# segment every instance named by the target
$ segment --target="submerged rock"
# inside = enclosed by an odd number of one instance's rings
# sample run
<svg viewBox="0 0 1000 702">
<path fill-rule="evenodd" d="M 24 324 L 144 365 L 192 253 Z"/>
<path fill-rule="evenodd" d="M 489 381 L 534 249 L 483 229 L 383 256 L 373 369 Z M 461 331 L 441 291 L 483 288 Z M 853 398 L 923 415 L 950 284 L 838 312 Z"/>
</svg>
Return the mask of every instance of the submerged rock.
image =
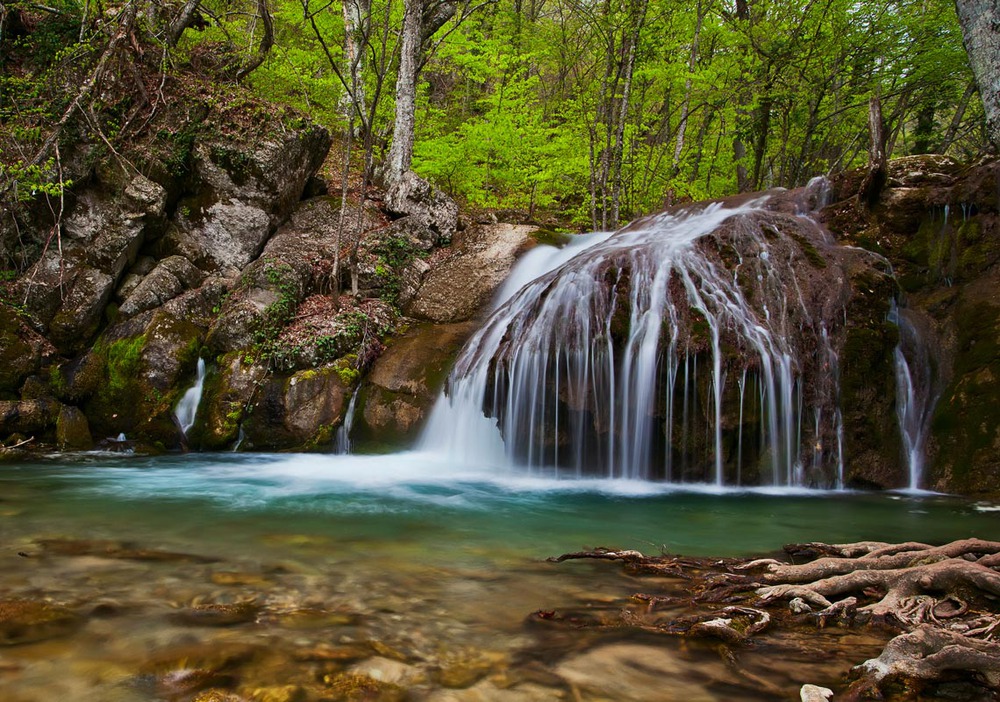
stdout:
<svg viewBox="0 0 1000 702">
<path fill-rule="evenodd" d="M 556 668 L 556 672 L 583 694 L 612 699 L 618 698 L 654 702 L 667 698 L 697 702 L 713 702 L 718 698 L 704 682 L 692 678 L 690 665 L 682 658 L 661 647 L 644 646 L 635 644 L 613 644 L 600 647 L 562 662 Z M 699 674 L 704 675 L 706 671 L 700 666 Z M 722 674 L 722 663 L 717 672 Z"/>
<path fill-rule="evenodd" d="M 74 632 L 84 624 L 83 618 L 69 609 L 45 602 L 20 599 L 0 600 L 0 645 L 16 645 L 30 643 L 65 636 Z"/>
</svg>

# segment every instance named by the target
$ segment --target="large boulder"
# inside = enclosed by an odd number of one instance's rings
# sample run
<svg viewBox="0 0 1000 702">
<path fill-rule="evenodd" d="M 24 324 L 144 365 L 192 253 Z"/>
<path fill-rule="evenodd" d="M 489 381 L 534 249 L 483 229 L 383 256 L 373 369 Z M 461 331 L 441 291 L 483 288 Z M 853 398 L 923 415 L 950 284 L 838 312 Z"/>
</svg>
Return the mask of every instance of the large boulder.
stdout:
<svg viewBox="0 0 1000 702">
<path fill-rule="evenodd" d="M 352 436 L 360 445 L 397 446 L 412 442 L 416 437 L 443 386 L 452 361 L 464 342 L 474 330 L 474 324 L 466 322 L 446 325 L 414 324 L 403 334 L 390 342 L 363 383 L 360 401 L 362 407 L 361 418 Z"/>
<path fill-rule="evenodd" d="M 466 231 L 456 243 L 454 253 L 429 271 L 406 309 L 407 314 L 416 318 L 441 323 L 451 323 L 470 319 L 487 306 L 496 290 L 506 278 L 519 255 L 535 243 L 530 235 L 537 229 L 527 225 L 496 224 L 492 225 L 478 225 Z"/>
</svg>

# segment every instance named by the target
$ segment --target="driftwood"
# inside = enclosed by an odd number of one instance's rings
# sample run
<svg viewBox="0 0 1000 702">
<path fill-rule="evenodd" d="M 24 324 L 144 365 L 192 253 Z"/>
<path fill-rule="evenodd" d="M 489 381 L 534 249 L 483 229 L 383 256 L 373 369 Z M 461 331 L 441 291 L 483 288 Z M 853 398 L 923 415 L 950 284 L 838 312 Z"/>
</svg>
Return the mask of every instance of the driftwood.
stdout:
<svg viewBox="0 0 1000 702">
<path fill-rule="evenodd" d="M 635 551 L 600 549 L 569 554 L 548 560 L 591 559 L 620 561 L 632 574 L 673 572 L 690 580 L 685 598 L 639 593 L 633 599 L 647 603 L 649 609 L 671 605 L 727 605 L 695 616 L 682 616 L 641 629 L 674 635 L 712 637 L 729 646 L 745 645 L 771 628 L 809 625 L 876 626 L 895 633 L 878 657 L 860 663 L 852 670 L 851 679 L 833 700 L 867 699 L 901 687 L 914 693 L 927 685 L 956 680 L 978 687 L 985 695 L 1000 693 L 1000 543 L 972 538 L 937 546 L 914 542 L 895 544 L 869 541 L 847 544 L 797 543 L 784 547 L 790 562 L 776 558 L 710 560 L 662 556 L 645 556 Z"/>
</svg>

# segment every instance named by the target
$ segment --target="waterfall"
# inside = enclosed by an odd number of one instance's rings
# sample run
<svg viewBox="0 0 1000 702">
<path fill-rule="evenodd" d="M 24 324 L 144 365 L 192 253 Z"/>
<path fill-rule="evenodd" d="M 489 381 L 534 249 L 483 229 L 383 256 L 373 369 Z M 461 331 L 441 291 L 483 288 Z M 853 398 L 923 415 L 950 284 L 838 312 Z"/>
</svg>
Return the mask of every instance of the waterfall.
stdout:
<svg viewBox="0 0 1000 702">
<path fill-rule="evenodd" d="M 350 454 L 352 447 L 350 437 L 354 416 L 356 403 L 360 389 L 360 384 L 354 391 L 349 402 L 343 421 L 336 434 L 335 441 L 335 454 Z"/>
<path fill-rule="evenodd" d="M 896 412 L 903 446 L 904 460 L 908 470 L 908 490 L 921 490 L 925 465 L 925 448 L 927 433 L 937 400 L 937 394 L 934 390 L 932 362 L 928 345 L 906 309 L 899 309 L 894 302 L 890 314 L 890 321 L 897 325 L 899 332 L 899 342 L 894 351 L 896 386 Z"/>
<path fill-rule="evenodd" d="M 184 436 L 186 437 L 189 430 L 193 427 L 201 399 L 206 370 L 205 359 L 199 358 L 197 363 L 196 378 L 195 383 L 186 391 L 177 405 L 174 414 Z"/>
<path fill-rule="evenodd" d="M 826 235 L 807 217 L 762 211 L 765 198 L 738 206 L 711 205 L 661 214 L 640 220 L 615 233 L 590 234 L 562 250 L 539 246 L 520 263 L 495 302 L 491 316 L 463 349 L 425 430 L 421 447 L 447 452 L 458 460 L 525 466 L 536 472 L 693 482 L 836 486 L 843 483 L 838 381 L 832 335 L 843 313 L 832 306 L 842 296 L 833 283 L 817 306 L 815 291 L 804 289 L 800 246 L 822 246 Z M 790 223 L 809 234 L 786 237 L 781 230 Z M 809 443 L 809 460 L 802 462 L 801 444 Z M 822 307 L 829 318 L 819 318 L 815 308 Z M 815 420 L 803 422 L 805 411 Z"/>
</svg>

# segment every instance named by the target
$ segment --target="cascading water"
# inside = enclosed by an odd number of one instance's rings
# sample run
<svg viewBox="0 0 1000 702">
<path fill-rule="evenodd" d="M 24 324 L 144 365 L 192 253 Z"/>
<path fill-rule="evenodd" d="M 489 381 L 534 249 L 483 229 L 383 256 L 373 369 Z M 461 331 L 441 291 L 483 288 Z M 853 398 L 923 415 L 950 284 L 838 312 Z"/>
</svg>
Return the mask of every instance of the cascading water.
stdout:
<svg viewBox="0 0 1000 702">
<path fill-rule="evenodd" d="M 174 415 L 185 437 L 194 424 L 201 399 L 206 371 L 205 359 L 199 358 L 197 364 L 195 384 L 186 391 L 177 405 Z"/>
<path fill-rule="evenodd" d="M 739 206 L 712 205 L 645 218 L 614 234 L 593 234 L 558 252 L 542 246 L 519 263 L 488 320 L 464 348 L 424 433 L 423 448 L 448 451 L 455 459 L 528 466 L 532 469 L 621 478 L 753 484 L 841 486 L 843 482 L 843 424 L 839 409 L 837 357 L 832 337 L 843 327 L 846 299 L 842 276 L 827 283 L 817 249 L 827 236 L 806 216 L 763 210 L 764 199 Z"/>
<path fill-rule="evenodd" d="M 921 490 L 925 465 L 925 448 L 927 433 L 938 397 L 934 389 L 933 366 L 929 348 L 906 309 L 899 309 L 894 303 L 890 313 L 890 321 L 897 325 L 899 332 L 899 342 L 894 351 L 896 382 L 896 409 L 905 460 L 908 471 L 908 490 Z"/>
<path fill-rule="evenodd" d="M 335 454 L 350 454 L 352 447 L 350 439 L 350 433 L 352 428 L 355 411 L 356 403 L 360 389 L 360 384 L 355 390 L 352 395 L 347 408 L 343 422 L 337 431 L 335 439 Z"/>
</svg>

